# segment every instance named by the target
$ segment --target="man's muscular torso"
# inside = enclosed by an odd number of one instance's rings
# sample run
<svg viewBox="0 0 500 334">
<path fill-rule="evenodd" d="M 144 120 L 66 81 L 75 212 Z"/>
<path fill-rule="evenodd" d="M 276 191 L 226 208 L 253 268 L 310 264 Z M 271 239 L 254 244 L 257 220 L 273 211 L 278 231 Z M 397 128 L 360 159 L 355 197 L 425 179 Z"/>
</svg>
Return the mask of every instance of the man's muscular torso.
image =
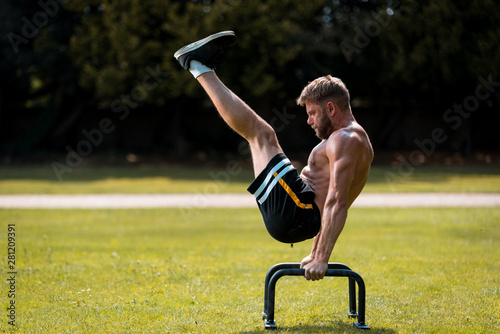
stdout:
<svg viewBox="0 0 500 334">
<path fill-rule="evenodd" d="M 328 139 L 324 140 L 314 148 L 310 154 L 308 161 L 308 165 L 302 170 L 301 177 L 309 184 L 316 194 L 315 202 L 322 214 L 329 188 L 331 173 L 331 162 L 327 156 L 326 151 L 327 142 L 334 145 L 336 149 L 342 150 L 344 148 L 338 145 L 347 145 L 347 141 L 351 141 L 349 147 L 355 146 L 356 151 L 346 151 L 350 158 L 356 159 L 355 176 L 349 188 L 348 205 L 350 206 L 360 193 L 364 186 L 368 177 L 370 164 L 373 158 L 373 151 L 367 135 L 363 128 L 358 123 L 354 122 L 349 126 L 338 130 L 332 133 Z"/>
</svg>

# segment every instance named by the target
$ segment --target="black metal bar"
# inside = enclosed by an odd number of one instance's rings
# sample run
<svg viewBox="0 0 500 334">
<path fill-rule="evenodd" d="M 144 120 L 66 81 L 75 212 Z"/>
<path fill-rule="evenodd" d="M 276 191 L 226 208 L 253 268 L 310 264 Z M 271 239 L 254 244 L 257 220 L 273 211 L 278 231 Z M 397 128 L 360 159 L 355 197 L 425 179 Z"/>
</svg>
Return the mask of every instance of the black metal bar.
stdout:
<svg viewBox="0 0 500 334">
<path fill-rule="evenodd" d="M 365 301 L 366 292 L 364 282 L 360 275 L 354 272 L 346 265 L 339 263 L 329 263 L 329 268 L 324 276 L 349 277 L 349 301 L 350 307 L 349 316 L 356 317 L 358 321 L 354 323 L 354 326 L 361 329 L 369 329 L 369 326 L 365 324 Z M 276 284 L 279 279 L 284 276 L 304 276 L 305 270 L 300 268 L 300 263 L 282 263 L 274 266 L 267 272 L 265 283 L 265 297 L 263 317 L 266 329 L 276 329 L 276 324 L 274 320 L 275 300 L 275 294 Z M 356 312 L 356 298 L 355 283 L 357 283 L 359 288 L 358 293 L 359 313 Z"/>
<path fill-rule="evenodd" d="M 273 275 L 278 271 L 282 269 L 300 269 L 300 263 L 279 263 L 270 268 L 266 275 L 265 281 L 264 304 L 264 310 L 262 314 L 264 320 L 266 319 L 268 300 L 268 289 L 270 280 Z M 354 280 L 350 280 L 349 285 L 350 310 L 349 314 L 351 314 L 353 309 L 357 317 L 356 308 L 355 285 Z M 328 264 L 328 269 L 342 269 L 351 270 L 347 265 L 340 263 L 333 262 Z"/>
<path fill-rule="evenodd" d="M 285 269 L 300 269 L 300 263 L 281 263 L 275 265 L 271 267 L 266 275 L 265 281 L 264 304 L 263 319 L 266 319 L 267 310 L 268 306 L 268 293 L 269 283 L 271 278 L 278 270 Z M 354 280 L 350 280 L 349 285 L 350 310 L 349 314 L 351 314 L 354 309 L 355 316 L 357 316 L 356 309 L 355 284 Z M 347 265 L 340 263 L 333 262 L 328 264 L 328 269 L 342 269 L 351 270 Z"/>
<path fill-rule="evenodd" d="M 356 284 L 355 280 L 351 277 L 349 277 L 349 311 L 348 315 L 350 318 L 354 318 L 358 317 L 358 315 L 356 305 Z"/>
<path fill-rule="evenodd" d="M 358 285 L 358 308 L 359 312 L 357 318 L 358 321 L 354 323 L 354 326 L 360 329 L 369 329 L 369 326 L 365 324 L 365 318 L 366 296 L 366 291 L 364 282 L 361 276 L 355 272 L 351 270 L 327 270 L 326 276 L 342 276 L 351 278 L 355 280 Z"/>
<path fill-rule="evenodd" d="M 266 275 L 265 282 L 264 303 L 264 310 L 262 315 L 264 321 L 267 317 L 268 301 L 268 293 L 269 283 L 271 278 L 278 270 L 285 269 L 300 268 L 300 263 L 281 263 L 275 265 L 269 269 L 268 273 Z"/>
</svg>

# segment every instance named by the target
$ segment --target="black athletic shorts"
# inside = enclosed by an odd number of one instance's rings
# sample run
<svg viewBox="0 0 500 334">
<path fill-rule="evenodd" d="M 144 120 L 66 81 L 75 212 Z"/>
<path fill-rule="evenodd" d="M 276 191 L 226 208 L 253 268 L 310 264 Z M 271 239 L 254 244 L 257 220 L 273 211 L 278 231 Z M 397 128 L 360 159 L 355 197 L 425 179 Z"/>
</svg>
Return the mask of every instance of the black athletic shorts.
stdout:
<svg viewBox="0 0 500 334">
<path fill-rule="evenodd" d="M 266 167 L 251 184 L 247 189 L 256 199 L 267 229 L 270 235 L 277 240 L 284 243 L 294 243 L 315 237 L 321 228 L 321 217 L 319 209 L 314 202 L 315 194 L 311 187 L 302 179 L 285 154 L 281 153 L 273 157 Z"/>
</svg>

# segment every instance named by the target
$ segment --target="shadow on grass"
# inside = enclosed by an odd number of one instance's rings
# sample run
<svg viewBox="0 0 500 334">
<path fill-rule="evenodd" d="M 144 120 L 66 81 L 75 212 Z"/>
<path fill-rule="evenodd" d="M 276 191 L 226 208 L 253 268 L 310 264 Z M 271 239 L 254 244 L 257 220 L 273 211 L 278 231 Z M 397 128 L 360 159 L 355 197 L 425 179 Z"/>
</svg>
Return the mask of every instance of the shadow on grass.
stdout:
<svg viewBox="0 0 500 334">
<path fill-rule="evenodd" d="M 370 327 L 370 331 L 366 331 L 355 328 L 351 322 L 347 323 L 344 321 L 339 320 L 337 321 L 332 321 L 325 324 L 319 325 L 312 325 L 304 324 L 293 326 L 281 326 L 277 323 L 278 327 L 277 330 L 267 330 L 264 328 L 264 324 L 262 324 L 262 329 L 258 330 L 246 331 L 240 332 L 240 334 L 271 333 L 280 333 L 284 332 L 289 333 L 368 333 L 376 333 L 393 334 L 397 332 L 390 328 Z"/>
</svg>

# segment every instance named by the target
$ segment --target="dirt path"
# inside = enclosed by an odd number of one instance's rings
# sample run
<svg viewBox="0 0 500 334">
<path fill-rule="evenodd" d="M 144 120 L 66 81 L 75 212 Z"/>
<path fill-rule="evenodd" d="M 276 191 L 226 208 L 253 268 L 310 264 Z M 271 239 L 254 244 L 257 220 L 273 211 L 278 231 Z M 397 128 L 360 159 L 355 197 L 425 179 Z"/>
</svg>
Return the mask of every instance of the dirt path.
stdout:
<svg viewBox="0 0 500 334">
<path fill-rule="evenodd" d="M 63 208 L 67 209 L 76 208 L 90 209 L 95 208 L 174 208 L 239 207 L 257 207 L 254 198 L 248 194 L 99 194 L 97 195 L 0 195 L 0 208 L 23 208 L 30 209 L 41 208 L 50 209 Z M 352 207 L 496 207 L 500 206 L 500 194 L 474 193 L 406 193 L 402 194 L 394 193 L 365 193 L 360 195 Z"/>
</svg>

